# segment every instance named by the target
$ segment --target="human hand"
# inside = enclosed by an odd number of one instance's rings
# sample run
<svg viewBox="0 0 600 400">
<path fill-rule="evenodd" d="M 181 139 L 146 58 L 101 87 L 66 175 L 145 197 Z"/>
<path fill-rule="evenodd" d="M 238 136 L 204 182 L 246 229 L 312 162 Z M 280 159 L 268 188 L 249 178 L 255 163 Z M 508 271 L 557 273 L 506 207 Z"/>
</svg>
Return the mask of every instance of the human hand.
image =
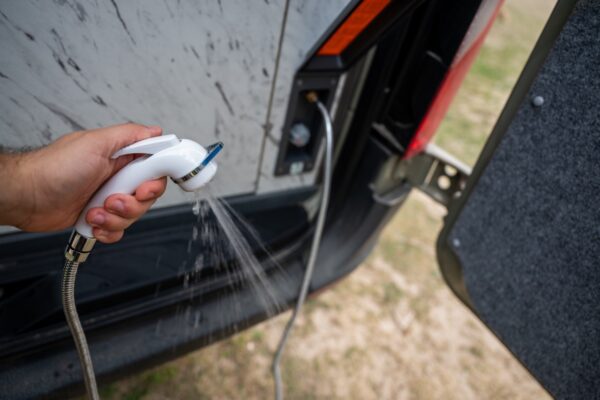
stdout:
<svg viewBox="0 0 600 400">
<path fill-rule="evenodd" d="M 82 210 L 101 185 L 127 164 L 135 158 L 131 154 L 114 160 L 109 157 L 119 149 L 140 140 L 160 135 L 163 130 L 159 127 L 149 127 L 131 123 L 93 130 L 73 132 L 38 150 L 20 154 L 0 154 L 0 183 L 5 188 L 0 195 L 0 224 L 12 225 L 26 231 L 50 231 L 68 228 L 74 224 Z M 86 221 L 92 225 L 94 237 L 104 243 L 112 243 L 121 239 L 125 229 L 142 216 L 166 190 L 166 178 L 144 182 L 133 194 L 115 194 L 108 197 L 103 207 L 90 209 L 86 215 Z"/>
</svg>

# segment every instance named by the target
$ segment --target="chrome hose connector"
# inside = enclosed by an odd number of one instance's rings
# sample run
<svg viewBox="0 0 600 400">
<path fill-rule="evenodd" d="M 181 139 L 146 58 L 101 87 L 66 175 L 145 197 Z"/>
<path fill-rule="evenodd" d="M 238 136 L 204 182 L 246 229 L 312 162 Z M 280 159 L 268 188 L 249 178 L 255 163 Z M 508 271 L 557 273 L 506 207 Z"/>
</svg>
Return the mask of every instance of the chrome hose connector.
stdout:
<svg viewBox="0 0 600 400">
<path fill-rule="evenodd" d="M 81 263 L 86 261 L 88 257 L 96 242 L 96 238 L 88 238 L 81 235 L 75 230 L 72 233 L 67 246 L 65 250 L 65 257 L 68 261 Z"/>
</svg>

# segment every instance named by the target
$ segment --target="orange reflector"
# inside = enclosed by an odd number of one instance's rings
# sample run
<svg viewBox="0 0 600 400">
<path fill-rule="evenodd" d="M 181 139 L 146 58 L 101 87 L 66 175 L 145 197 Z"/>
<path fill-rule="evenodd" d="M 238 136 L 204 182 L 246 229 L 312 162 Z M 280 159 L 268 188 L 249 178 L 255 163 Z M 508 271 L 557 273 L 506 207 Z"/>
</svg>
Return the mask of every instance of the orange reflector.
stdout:
<svg viewBox="0 0 600 400">
<path fill-rule="evenodd" d="M 354 10 L 350 15 L 318 51 L 317 55 L 340 55 L 347 47 L 391 1 L 389 0 L 363 0 Z"/>
</svg>

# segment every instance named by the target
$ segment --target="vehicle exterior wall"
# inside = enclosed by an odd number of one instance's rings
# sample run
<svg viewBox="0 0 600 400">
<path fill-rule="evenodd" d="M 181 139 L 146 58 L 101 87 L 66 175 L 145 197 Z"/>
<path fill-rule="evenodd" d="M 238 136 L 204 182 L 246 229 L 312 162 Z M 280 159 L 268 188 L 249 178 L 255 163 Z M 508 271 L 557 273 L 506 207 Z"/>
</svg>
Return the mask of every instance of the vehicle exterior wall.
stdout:
<svg viewBox="0 0 600 400">
<path fill-rule="evenodd" d="M 128 121 L 160 125 L 168 132 L 207 145 L 219 139 L 227 146 L 220 157 L 218 176 L 210 188 L 217 196 L 278 190 L 310 185 L 314 182 L 314 174 L 275 178 L 274 171 L 293 75 L 314 43 L 350 0 L 327 1 L 306 0 L 250 2 L 239 0 L 222 2 L 185 0 L 176 3 L 152 1 L 118 2 L 113 0 L 96 3 L 82 3 L 74 1 L 36 3 L 32 1 L 6 2 L 0 5 L 0 122 L 0 145 L 18 149 L 42 146 L 71 131 L 96 128 Z M 164 207 L 189 201 L 191 196 L 172 185 L 155 206 Z M 277 62 L 279 74 L 274 82 Z M 0 233 L 10 229 L 0 226 Z"/>
</svg>

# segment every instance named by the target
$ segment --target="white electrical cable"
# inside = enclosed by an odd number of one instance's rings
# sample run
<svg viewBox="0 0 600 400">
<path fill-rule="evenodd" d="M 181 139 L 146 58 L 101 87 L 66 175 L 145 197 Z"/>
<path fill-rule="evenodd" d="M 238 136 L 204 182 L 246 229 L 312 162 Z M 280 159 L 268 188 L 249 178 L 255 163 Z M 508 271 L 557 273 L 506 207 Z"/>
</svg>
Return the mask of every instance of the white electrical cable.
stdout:
<svg viewBox="0 0 600 400">
<path fill-rule="evenodd" d="M 272 370 L 275 382 L 275 396 L 276 400 L 283 400 L 283 390 L 282 386 L 280 364 L 283 352 L 288 339 L 297 317 L 300 313 L 308 292 L 314 269 L 317 255 L 320 244 L 329 199 L 332 171 L 333 137 L 333 130 L 331 118 L 327 109 L 318 99 L 316 103 L 324 121 L 326 142 L 325 141 L 324 171 L 321 200 L 316 226 L 311 246 L 309 258 L 305 272 L 299 296 L 292 314 L 284 330 L 273 359 Z"/>
</svg>

